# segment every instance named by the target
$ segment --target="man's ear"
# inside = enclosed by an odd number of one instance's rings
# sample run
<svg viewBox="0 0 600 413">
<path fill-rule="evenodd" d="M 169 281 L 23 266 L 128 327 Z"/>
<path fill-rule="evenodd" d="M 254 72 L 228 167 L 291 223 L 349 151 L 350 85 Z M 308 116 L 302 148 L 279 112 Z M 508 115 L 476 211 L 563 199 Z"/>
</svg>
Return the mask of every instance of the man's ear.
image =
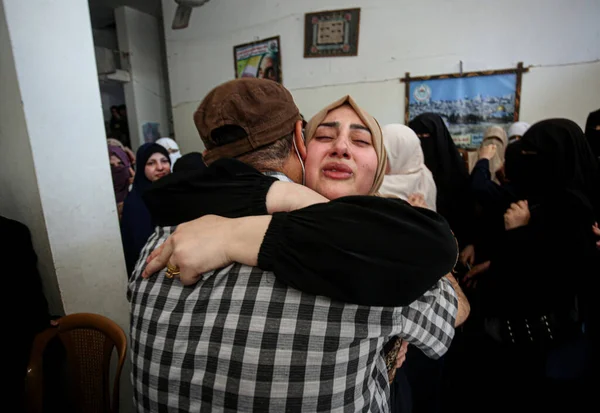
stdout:
<svg viewBox="0 0 600 413">
<path fill-rule="evenodd" d="M 307 160 L 306 159 L 307 153 L 306 145 L 304 139 L 302 124 L 302 120 L 296 121 L 294 132 L 294 139 L 296 146 L 303 161 Z"/>
</svg>

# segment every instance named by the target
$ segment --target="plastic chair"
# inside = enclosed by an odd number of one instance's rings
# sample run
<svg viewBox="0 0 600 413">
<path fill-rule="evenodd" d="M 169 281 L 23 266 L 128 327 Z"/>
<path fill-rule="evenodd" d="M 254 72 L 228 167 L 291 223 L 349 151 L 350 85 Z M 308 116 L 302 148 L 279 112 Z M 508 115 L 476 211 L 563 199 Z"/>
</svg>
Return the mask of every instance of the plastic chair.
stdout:
<svg viewBox="0 0 600 413">
<path fill-rule="evenodd" d="M 58 336 L 63 344 L 66 351 L 67 370 L 69 382 L 73 388 L 69 387 L 78 411 L 89 413 L 117 413 L 119 409 L 119 388 L 120 376 L 126 355 L 127 345 L 125 333 L 115 322 L 101 315 L 86 313 L 79 313 L 66 316 L 57 320 L 58 326 L 49 328 L 37 335 L 33 344 L 27 374 L 27 404 L 29 413 L 42 413 L 43 409 L 44 387 L 44 374 L 43 363 L 44 351 L 51 340 Z M 113 346 L 117 348 L 118 363 L 115 373 L 111 403 L 110 390 L 110 365 Z"/>
</svg>

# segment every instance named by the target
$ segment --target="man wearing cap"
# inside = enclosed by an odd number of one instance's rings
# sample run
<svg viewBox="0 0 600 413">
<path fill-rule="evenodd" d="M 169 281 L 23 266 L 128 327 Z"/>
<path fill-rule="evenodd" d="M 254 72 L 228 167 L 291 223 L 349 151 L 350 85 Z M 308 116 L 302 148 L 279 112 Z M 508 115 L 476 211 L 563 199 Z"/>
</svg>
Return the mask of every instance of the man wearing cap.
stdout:
<svg viewBox="0 0 600 413">
<path fill-rule="evenodd" d="M 431 357 L 439 357 L 446 351 L 452 337 L 457 308 L 456 293 L 446 281 L 436 281 L 452 267 L 456 259 L 456 247 L 446 223 L 435 216 L 392 201 L 374 197 L 356 197 L 373 205 L 323 204 L 277 216 L 279 228 L 269 227 L 268 233 L 299 230 L 297 221 L 328 220 L 328 226 L 311 225 L 319 233 L 312 244 L 302 246 L 308 256 L 317 250 L 344 266 L 349 283 L 359 283 L 352 270 L 366 279 L 365 260 L 376 285 L 382 269 L 389 265 L 400 254 L 370 251 L 376 258 L 346 253 L 341 239 L 339 248 L 331 248 L 319 243 L 335 225 L 345 225 L 336 215 L 356 221 L 357 233 L 368 227 L 373 208 L 396 208 L 394 214 L 421 214 L 422 223 L 433 231 L 425 236 L 414 229 L 416 221 L 403 227 L 395 218 L 386 219 L 379 214 L 377 225 L 410 233 L 415 243 L 433 247 L 429 257 L 432 276 L 425 270 L 420 277 L 429 277 L 426 288 L 419 276 L 411 280 L 418 285 L 393 303 L 361 298 L 352 288 L 337 296 L 335 290 L 316 286 L 317 280 L 264 271 L 259 268 L 236 264 L 202 275 L 197 285 L 185 286 L 172 277 L 173 269 L 148 278 L 141 277 L 148 256 L 172 234 L 176 225 L 206 213 L 261 215 L 267 212 L 264 202 L 251 211 L 237 211 L 235 198 L 222 207 L 204 204 L 195 194 L 198 189 L 212 186 L 217 191 L 221 186 L 206 182 L 206 174 L 199 175 L 192 172 L 173 177 L 162 185 L 162 199 L 146 199 L 158 225 L 143 251 L 129 286 L 132 316 L 131 323 L 134 399 L 137 411 L 274 411 L 389 411 L 387 374 L 381 352 L 386 341 L 395 334 L 414 344 Z M 255 79 L 240 79 L 221 85 L 209 93 L 193 117 L 206 147 L 205 160 L 211 166 L 208 172 L 227 167 L 219 158 L 233 157 L 279 180 L 302 183 L 302 166 L 292 147 L 302 143 L 302 120 L 289 92 L 278 83 Z M 239 179 L 253 179 L 253 168 L 243 167 L 231 173 Z M 383 243 L 374 236 L 364 235 L 365 249 Z M 264 199 L 273 181 L 262 188 L 256 199 Z M 323 286 L 334 282 L 336 278 L 323 274 Z M 403 307 L 377 307 L 373 305 L 407 305 Z M 290 274 L 297 274 L 291 259 Z M 344 292 L 344 281 L 337 286 Z"/>
</svg>

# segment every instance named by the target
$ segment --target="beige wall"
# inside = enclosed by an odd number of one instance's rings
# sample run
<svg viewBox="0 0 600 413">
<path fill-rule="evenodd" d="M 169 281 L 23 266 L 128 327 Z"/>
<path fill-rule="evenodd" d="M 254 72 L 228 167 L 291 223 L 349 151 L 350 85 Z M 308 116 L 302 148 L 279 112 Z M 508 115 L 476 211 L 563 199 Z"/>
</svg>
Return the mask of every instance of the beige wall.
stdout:
<svg viewBox="0 0 600 413">
<path fill-rule="evenodd" d="M 600 108 L 599 63 L 578 65 L 583 62 L 600 60 L 600 26 L 597 21 L 600 11 L 600 2 L 591 0 L 506 0 L 501 2 L 488 0 L 354 0 L 307 0 L 299 2 L 272 0 L 253 2 L 242 0 L 213 1 L 193 11 L 189 28 L 175 32 L 169 28 L 177 4 L 171 0 L 162 0 L 165 19 L 165 32 L 175 133 L 184 151 L 203 149 L 190 116 L 209 90 L 234 77 L 233 46 L 254 40 L 280 35 L 282 47 L 282 65 L 284 85 L 291 90 L 303 114 L 309 117 L 322 107 L 345 94 L 351 94 L 383 124 L 403 121 L 404 87 L 398 80 L 408 71 L 414 76 L 458 72 L 462 60 L 464 72 L 515 67 L 520 60 L 527 66 L 553 66 L 534 68 L 523 77 L 521 119 L 531 122 L 554 116 L 569 117 L 583 126 L 588 112 Z M 310 59 L 303 58 L 304 16 L 305 12 L 361 6 L 359 53 L 358 57 Z"/>
</svg>

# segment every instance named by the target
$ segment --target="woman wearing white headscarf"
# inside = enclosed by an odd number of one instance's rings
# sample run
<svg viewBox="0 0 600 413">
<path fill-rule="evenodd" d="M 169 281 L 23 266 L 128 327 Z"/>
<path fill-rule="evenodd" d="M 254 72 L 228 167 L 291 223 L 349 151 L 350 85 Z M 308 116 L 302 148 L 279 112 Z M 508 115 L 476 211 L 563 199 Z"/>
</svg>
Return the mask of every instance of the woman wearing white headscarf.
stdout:
<svg viewBox="0 0 600 413">
<path fill-rule="evenodd" d="M 423 195 L 427 208 L 436 211 L 436 186 L 432 174 L 425 165 L 420 141 L 415 132 L 407 126 L 399 124 L 390 124 L 382 128 L 383 136 L 388 158 L 388 168 L 379 192 L 383 195 L 389 195 L 396 196 L 407 201 L 411 195 L 418 194 Z"/>
<path fill-rule="evenodd" d="M 508 132 L 508 142 L 509 144 L 521 139 L 530 126 L 527 122 L 515 122 L 509 127 Z"/>
<path fill-rule="evenodd" d="M 178 145 L 173 139 L 166 137 L 162 137 L 155 142 L 165 148 L 169 152 L 169 156 L 171 164 L 171 170 L 172 172 L 176 161 L 182 156 Z"/>
<path fill-rule="evenodd" d="M 479 151 L 480 153 L 479 159 L 485 159 L 481 155 L 482 150 L 485 146 L 492 145 L 496 145 L 496 150 L 495 152 L 489 161 L 489 169 L 491 174 L 491 178 L 495 183 L 500 184 L 496 174 L 502 167 L 504 164 L 506 147 L 508 143 L 507 135 L 503 128 L 499 126 L 491 126 L 485 131 L 483 140 Z"/>
</svg>

